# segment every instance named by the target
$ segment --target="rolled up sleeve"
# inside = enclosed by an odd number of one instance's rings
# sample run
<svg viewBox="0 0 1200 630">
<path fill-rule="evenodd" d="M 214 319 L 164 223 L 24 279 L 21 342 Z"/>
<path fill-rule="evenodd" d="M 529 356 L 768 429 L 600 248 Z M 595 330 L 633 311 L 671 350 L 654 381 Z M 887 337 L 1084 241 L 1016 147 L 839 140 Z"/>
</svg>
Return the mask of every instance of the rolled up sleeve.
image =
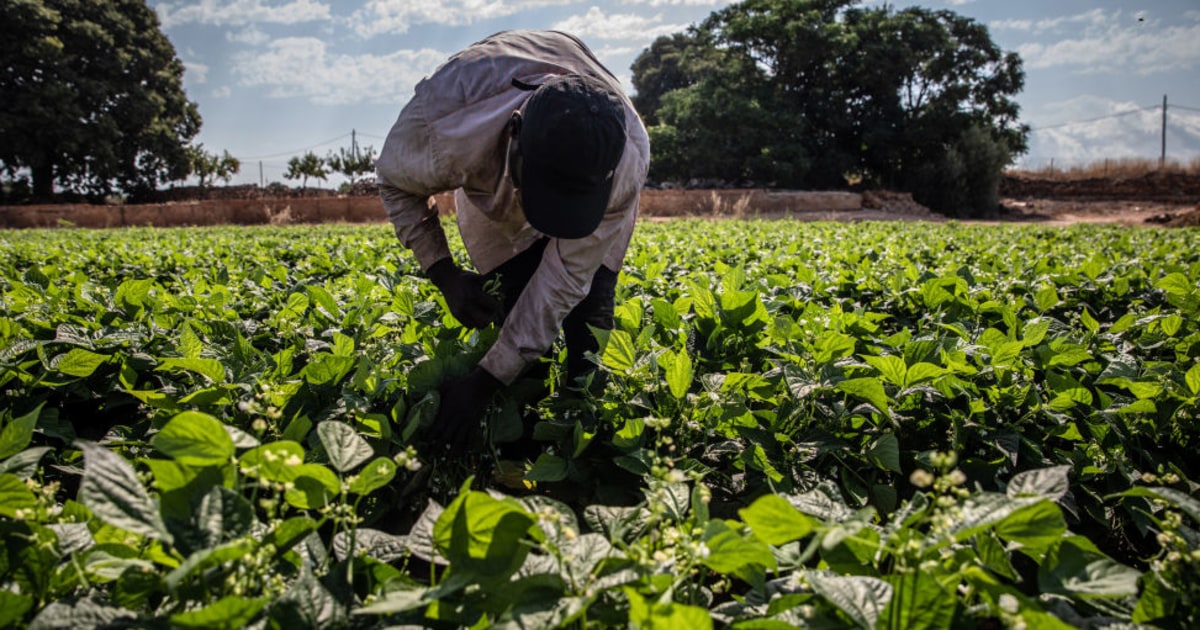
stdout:
<svg viewBox="0 0 1200 630">
<path fill-rule="evenodd" d="M 581 239 L 551 239 L 544 251 L 541 263 L 508 315 L 497 340 L 479 364 L 503 384 L 511 384 L 525 369 L 551 348 L 567 315 L 588 295 L 593 277 L 616 240 L 624 231 L 626 210 L 609 214 L 592 235 Z"/>
</svg>

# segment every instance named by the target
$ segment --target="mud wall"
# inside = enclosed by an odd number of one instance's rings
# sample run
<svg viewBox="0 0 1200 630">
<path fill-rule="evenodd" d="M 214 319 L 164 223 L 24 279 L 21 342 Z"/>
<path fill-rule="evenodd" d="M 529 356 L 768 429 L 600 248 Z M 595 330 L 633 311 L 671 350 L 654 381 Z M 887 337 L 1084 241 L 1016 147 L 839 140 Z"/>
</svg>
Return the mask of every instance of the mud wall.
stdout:
<svg viewBox="0 0 1200 630">
<path fill-rule="evenodd" d="M 380 199 L 374 196 L 344 196 L 337 197 L 275 199 L 219 199 L 150 204 L 110 205 L 68 204 L 0 207 L 0 228 L 32 228 L 66 226 L 89 227 L 246 225 L 343 222 L 355 223 L 387 221 Z M 775 216 L 809 213 L 852 212 L 864 209 L 863 196 L 857 193 L 750 190 L 644 190 L 641 197 L 640 214 L 645 217 L 730 216 Z M 440 212 L 450 213 L 454 210 L 453 195 L 440 195 L 436 198 Z"/>
</svg>

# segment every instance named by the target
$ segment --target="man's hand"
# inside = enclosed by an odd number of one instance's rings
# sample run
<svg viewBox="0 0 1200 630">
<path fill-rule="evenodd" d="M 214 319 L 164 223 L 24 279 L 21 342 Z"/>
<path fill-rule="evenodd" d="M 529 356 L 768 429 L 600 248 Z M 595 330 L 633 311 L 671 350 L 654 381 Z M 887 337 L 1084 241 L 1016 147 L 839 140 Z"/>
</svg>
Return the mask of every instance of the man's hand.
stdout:
<svg viewBox="0 0 1200 630">
<path fill-rule="evenodd" d="M 480 426 L 480 421 L 494 393 L 501 387 L 501 383 L 483 368 L 477 367 L 465 376 L 447 379 L 439 389 L 440 405 L 434 424 L 429 431 L 429 437 L 435 442 L 443 445 L 454 454 L 474 450 L 482 444 L 483 432 Z"/>
<path fill-rule="evenodd" d="M 484 280 L 481 275 L 458 268 L 450 258 L 443 258 L 429 268 L 426 274 L 442 293 L 451 312 L 463 325 L 472 328 L 482 328 L 492 323 L 500 323 L 503 319 L 503 308 L 501 303 L 484 289 Z"/>
</svg>

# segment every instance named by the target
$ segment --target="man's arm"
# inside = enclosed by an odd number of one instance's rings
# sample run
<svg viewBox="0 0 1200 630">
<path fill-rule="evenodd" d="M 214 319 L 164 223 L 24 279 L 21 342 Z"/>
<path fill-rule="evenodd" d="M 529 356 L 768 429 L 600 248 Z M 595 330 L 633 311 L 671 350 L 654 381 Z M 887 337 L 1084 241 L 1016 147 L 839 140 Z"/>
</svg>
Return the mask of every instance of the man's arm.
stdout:
<svg viewBox="0 0 1200 630">
<path fill-rule="evenodd" d="M 393 225 L 397 236 L 401 243 L 412 250 L 423 271 L 428 271 L 435 263 L 451 256 L 446 237 L 438 216 L 437 207 L 430 204 L 428 195 L 415 194 L 404 191 L 388 182 L 381 173 L 378 183 L 381 198 L 389 220 Z"/>
<path fill-rule="evenodd" d="M 615 240 L 625 235 L 625 212 L 608 215 L 594 233 L 581 239 L 551 239 L 544 252 L 539 266 L 505 320 L 499 338 L 480 362 L 480 366 L 502 383 L 509 384 L 530 364 L 540 358 L 552 345 L 559 333 L 563 320 L 588 294 L 593 277 Z"/>
</svg>

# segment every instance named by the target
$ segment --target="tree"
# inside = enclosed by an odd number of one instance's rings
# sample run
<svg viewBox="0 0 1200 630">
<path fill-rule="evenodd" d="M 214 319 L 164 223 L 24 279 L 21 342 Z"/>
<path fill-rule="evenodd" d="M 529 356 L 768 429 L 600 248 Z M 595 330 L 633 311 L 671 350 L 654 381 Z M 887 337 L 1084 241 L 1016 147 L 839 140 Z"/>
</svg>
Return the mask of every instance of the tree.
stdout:
<svg viewBox="0 0 1200 630">
<path fill-rule="evenodd" d="M 104 194 L 116 189 L 134 194 L 155 189 L 158 184 L 185 178 L 189 171 L 187 145 L 200 129 L 201 120 L 195 104 L 187 99 L 182 87 L 183 66 L 171 44 L 161 31 L 155 12 L 140 0 L 5 0 L 0 5 L 0 91 L 0 160 L 8 170 L 29 169 L 35 197 L 51 197 L 55 184 L 81 193 Z"/>
<path fill-rule="evenodd" d="M 655 107 L 653 112 L 642 111 L 653 140 L 663 140 L 653 153 L 652 175 L 683 180 L 707 168 L 727 169 L 725 179 L 744 178 L 792 187 L 836 188 L 848 186 L 848 175 L 872 184 L 908 190 L 919 200 L 944 213 L 987 213 L 1002 169 L 1026 149 L 1027 127 L 1020 124 L 1014 96 L 1023 88 L 1024 76 L 1019 56 L 1001 51 L 990 39 L 986 27 L 952 12 L 923 9 L 857 8 L 855 0 L 746 0 L 715 12 L 683 36 L 660 38 L 634 62 L 633 84 L 648 89 L 638 106 Z M 930 166 L 954 163 L 972 176 L 934 178 Z M 953 199 L 969 199 L 973 207 L 949 207 Z M 936 190 L 939 185 L 962 188 L 948 195 Z M 696 72 L 700 59 L 720 62 Z"/>
<path fill-rule="evenodd" d="M 313 177 L 323 181 L 329 172 L 326 168 L 325 160 L 310 151 L 301 156 L 292 157 L 288 163 L 288 169 L 283 176 L 289 180 L 296 179 L 302 179 L 302 190 L 306 189 L 307 178 Z"/>
<path fill-rule="evenodd" d="M 711 44 L 705 32 L 694 29 L 685 32 L 656 38 L 652 43 L 635 61 L 632 67 L 634 92 L 633 103 L 647 125 L 658 124 L 657 114 L 662 104 L 662 96 L 671 91 L 694 85 L 702 79 L 705 73 L 719 69 L 721 55 Z"/>
<path fill-rule="evenodd" d="M 343 147 L 339 148 L 338 153 L 331 153 L 325 158 L 325 162 L 333 172 L 341 173 L 347 177 L 352 184 L 360 177 L 374 172 L 375 168 L 374 162 L 375 154 L 373 147 L 369 146 L 364 149 L 353 148 L 349 150 Z"/>
<path fill-rule="evenodd" d="M 214 179 L 219 179 L 227 183 L 240 169 L 240 161 L 225 151 L 220 156 L 206 151 L 202 143 L 188 147 L 188 152 L 191 174 L 196 175 L 199 181 L 199 185 L 202 189 L 211 184 Z"/>
</svg>

